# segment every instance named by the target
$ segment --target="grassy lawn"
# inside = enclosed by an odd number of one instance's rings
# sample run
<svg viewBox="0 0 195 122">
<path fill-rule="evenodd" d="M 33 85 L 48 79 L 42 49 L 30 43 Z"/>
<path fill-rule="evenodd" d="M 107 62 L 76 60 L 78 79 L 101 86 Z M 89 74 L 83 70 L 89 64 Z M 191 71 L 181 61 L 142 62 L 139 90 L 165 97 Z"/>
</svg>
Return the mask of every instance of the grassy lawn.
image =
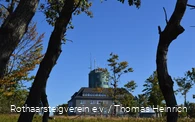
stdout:
<svg viewBox="0 0 195 122">
<path fill-rule="evenodd" d="M 161 119 L 157 118 L 156 119 L 148 118 L 103 118 L 95 117 L 97 118 L 93 117 L 70 117 L 56 116 L 58 117 L 54 117 L 56 118 L 52 120 L 49 120 L 49 122 L 165 122 L 165 119 Z M 20 115 L 0 115 L 0 122 L 17 122 L 18 116 Z M 179 121 L 177 122 L 195 122 L 195 119 L 179 119 Z M 33 120 L 33 122 L 41 122 L 41 116 L 35 116 Z"/>
</svg>

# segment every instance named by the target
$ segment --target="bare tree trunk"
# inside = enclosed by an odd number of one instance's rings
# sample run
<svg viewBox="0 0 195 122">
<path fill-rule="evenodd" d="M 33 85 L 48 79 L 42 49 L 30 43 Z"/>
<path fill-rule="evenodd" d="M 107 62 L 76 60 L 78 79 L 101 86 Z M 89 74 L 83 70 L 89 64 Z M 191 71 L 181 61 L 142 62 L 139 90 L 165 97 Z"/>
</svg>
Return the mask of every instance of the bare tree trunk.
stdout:
<svg viewBox="0 0 195 122">
<path fill-rule="evenodd" d="M 46 88 L 46 86 L 47 80 L 52 69 L 56 63 L 57 60 L 60 55 L 61 51 L 61 41 L 64 36 L 65 32 L 66 32 L 66 28 L 71 18 L 73 10 L 74 5 L 74 1 L 72 0 L 66 0 L 61 12 L 60 12 L 59 16 L 56 21 L 55 26 L 50 38 L 48 47 L 45 55 L 43 59 L 40 64 L 39 68 L 34 81 L 28 97 L 25 104 L 30 107 L 37 107 L 41 97 L 42 91 L 42 90 Z M 18 120 L 18 122 L 31 122 L 33 118 L 34 114 L 34 112 L 21 112 L 21 114 Z"/>
<path fill-rule="evenodd" d="M 31 20 L 34 15 L 38 5 L 39 1 L 40 0 L 20 0 L 20 1 L 17 7 L 14 12 L 10 13 L 9 14 L 7 18 L 5 20 L 0 29 L 0 78 L 2 78 L 5 72 L 6 66 L 12 53 L 15 49 L 25 33 L 26 33 L 28 26 Z"/>
<path fill-rule="evenodd" d="M 187 106 L 186 95 L 185 93 L 184 98 L 184 107 L 186 107 Z"/>
<path fill-rule="evenodd" d="M 41 95 L 41 101 L 43 105 L 43 107 L 47 107 L 47 111 L 45 112 L 43 112 L 42 122 L 48 122 L 50 112 L 49 111 L 49 105 L 46 93 L 46 89 L 44 89 Z"/>
<path fill-rule="evenodd" d="M 170 110 L 167 114 L 167 122 L 177 122 L 178 114 L 178 113 L 174 107 L 177 107 L 177 102 L 174 94 L 173 87 L 174 82 L 173 82 L 171 77 L 168 73 L 167 64 L 167 58 L 168 48 L 172 41 L 176 39 L 178 36 L 184 32 L 184 28 L 180 25 L 181 20 L 184 14 L 186 9 L 186 5 L 188 0 L 177 0 L 176 6 L 174 11 L 164 30 L 161 33 L 161 29 L 159 26 L 159 31 L 160 37 L 157 52 L 157 58 L 156 60 L 158 77 L 160 88 L 162 92 L 166 102 L 166 106 L 169 107 L 171 107 L 173 109 L 171 113 Z"/>
</svg>

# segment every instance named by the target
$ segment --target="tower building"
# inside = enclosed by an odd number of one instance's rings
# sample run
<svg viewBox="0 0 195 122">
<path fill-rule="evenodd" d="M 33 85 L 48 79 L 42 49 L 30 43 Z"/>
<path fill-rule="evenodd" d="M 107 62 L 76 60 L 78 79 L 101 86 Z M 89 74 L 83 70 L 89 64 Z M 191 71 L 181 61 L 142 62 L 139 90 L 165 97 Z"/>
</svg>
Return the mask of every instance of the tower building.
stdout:
<svg viewBox="0 0 195 122">
<path fill-rule="evenodd" d="M 91 88 L 99 88 L 97 87 L 104 88 L 109 88 L 108 81 L 108 74 L 104 71 L 106 70 L 102 68 L 98 68 L 93 70 L 89 73 L 89 82 L 88 87 Z"/>
<path fill-rule="evenodd" d="M 88 87 L 81 87 L 80 90 L 74 93 L 71 98 L 68 102 L 68 107 L 79 108 L 83 108 L 86 110 L 82 111 L 68 111 L 68 115 L 88 115 L 92 116 L 97 115 L 105 115 L 107 116 L 113 114 L 114 110 L 114 107 L 110 108 L 110 106 L 112 106 L 114 102 L 113 99 L 113 97 L 109 96 L 113 89 L 109 87 L 108 82 L 109 82 L 108 77 L 108 73 L 105 69 L 101 68 L 97 68 L 95 69 L 90 71 L 89 76 L 88 83 Z M 121 93 L 127 94 L 131 94 L 125 89 L 122 89 L 118 88 L 117 90 L 122 90 Z M 124 115 L 124 112 L 120 111 L 117 112 L 118 116 L 119 114 Z M 97 108 L 98 108 L 96 112 L 92 111 L 94 107 Z M 120 94 L 118 97 L 119 99 L 123 97 L 124 96 Z M 104 110 L 100 110 L 99 108 L 104 108 Z"/>
</svg>

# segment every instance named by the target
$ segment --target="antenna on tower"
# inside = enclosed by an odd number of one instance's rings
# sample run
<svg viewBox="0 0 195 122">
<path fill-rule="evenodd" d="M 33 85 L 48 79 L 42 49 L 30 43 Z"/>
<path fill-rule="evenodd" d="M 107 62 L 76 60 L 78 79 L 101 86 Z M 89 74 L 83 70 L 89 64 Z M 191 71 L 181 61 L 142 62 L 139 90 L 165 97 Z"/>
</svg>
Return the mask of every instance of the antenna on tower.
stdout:
<svg viewBox="0 0 195 122">
<path fill-rule="evenodd" d="M 98 63 L 96 60 L 96 67 L 99 68 Z"/>
<path fill-rule="evenodd" d="M 94 58 L 94 69 L 96 69 L 96 60 Z"/>
<path fill-rule="evenodd" d="M 90 70 L 91 72 L 92 70 L 92 64 L 91 53 L 90 54 L 90 68 L 89 66 Z"/>
</svg>

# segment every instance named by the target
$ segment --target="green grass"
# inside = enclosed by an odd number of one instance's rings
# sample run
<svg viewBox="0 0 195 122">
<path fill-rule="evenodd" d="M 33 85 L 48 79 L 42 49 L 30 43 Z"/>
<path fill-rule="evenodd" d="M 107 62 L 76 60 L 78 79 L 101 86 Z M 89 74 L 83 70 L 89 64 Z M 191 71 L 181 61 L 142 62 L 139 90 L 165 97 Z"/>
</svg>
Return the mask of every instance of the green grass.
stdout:
<svg viewBox="0 0 195 122">
<path fill-rule="evenodd" d="M 157 118 L 156 119 L 148 118 L 105 118 L 95 117 L 97 118 L 93 117 L 66 117 L 58 116 L 60 117 L 55 117 L 55 120 L 49 120 L 49 122 L 166 122 L 165 119 L 161 119 Z M 7 115 L 3 114 L 5 115 L 0 115 L 0 122 L 17 122 L 18 116 L 20 115 Z M 179 119 L 179 121 L 177 122 L 195 122 L 195 119 Z M 33 122 L 41 122 L 41 116 L 34 116 Z"/>
</svg>

